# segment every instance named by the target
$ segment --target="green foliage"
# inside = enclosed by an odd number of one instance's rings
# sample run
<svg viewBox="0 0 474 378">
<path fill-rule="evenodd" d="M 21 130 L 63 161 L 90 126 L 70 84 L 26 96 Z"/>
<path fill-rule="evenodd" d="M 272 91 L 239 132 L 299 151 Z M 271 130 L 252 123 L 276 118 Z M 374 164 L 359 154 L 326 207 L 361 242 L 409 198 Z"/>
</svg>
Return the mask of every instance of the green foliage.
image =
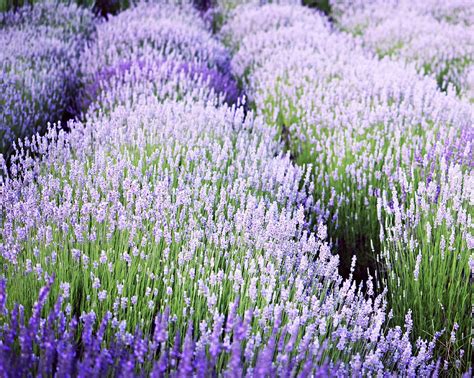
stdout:
<svg viewBox="0 0 474 378">
<path fill-rule="evenodd" d="M 81 6 L 89 8 L 93 8 L 95 12 L 103 16 L 110 13 L 114 14 L 122 10 L 129 8 L 133 2 L 129 0 L 57 0 L 58 2 L 62 2 L 67 4 L 74 3 L 74 2 Z M 26 5 L 33 5 L 36 3 L 41 2 L 41 0 L 0 0 L 0 11 L 6 11 L 19 8 Z"/>
<path fill-rule="evenodd" d="M 329 0 L 302 0 L 303 5 L 313 8 L 314 8 L 318 9 L 324 13 L 324 14 L 329 15 L 331 14 L 331 5 Z"/>
</svg>

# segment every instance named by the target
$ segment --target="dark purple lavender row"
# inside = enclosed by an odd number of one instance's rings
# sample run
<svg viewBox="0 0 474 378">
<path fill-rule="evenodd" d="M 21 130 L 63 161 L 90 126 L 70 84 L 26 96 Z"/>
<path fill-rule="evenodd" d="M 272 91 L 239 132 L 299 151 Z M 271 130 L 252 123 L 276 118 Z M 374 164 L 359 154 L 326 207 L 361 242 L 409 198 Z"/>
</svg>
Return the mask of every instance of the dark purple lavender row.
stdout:
<svg viewBox="0 0 474 378">
<path fill-rule="evenodd" d="M 0 328 L 0 377 L 20 377 L 33 375 L 67 377 L 101 377 L 109 375 L 122 377 L 141 376 L 161 377 L 166 376 L 188 377 L 192 376 L 205 377 L 221 373 L 229 377 L 241 377 L 244 371 L 246 336 L 253 320 L 252 313 L 242 318 L 235 313 L 238 303 L 232 304 L 232 308 L 225 321 L 219 320 L 211 331 L 209 346 L 197 339 L 191 322 L 187 328 L 186 333 L 182 335 L 174 330 L 174 322 L 167 308 L 163 314 L 155 314 L 153 334 L 145 335 L 137 328 L 134 334 L 127 333 L 120 325 L 113 325 L 111 312 L 99 320 L 94 312 L 82 314 L 79 319 L 70 315 L 70 309 L 62 310 L 64 298 L 59 297 L 53 309 L 43 317 L 41 315 L 54 279 L 50 279 L 47 285 L 41 289 L 31 317 L 26 321 L 24 307 L 16 304 L 11 312 L 5 307 L 6 295 L 6 282 L 0 279 L 0 315 L 11 320 Z M 276 375 L 277 370 L 271 363 L 275 359 L 284 361 L 278 369 L 278 375 L 283 377 L 298 376 L 306 377 L 310 373 L 317 377 L 337 376 L 337 367 L 330 368 L 325 363 L 314 369 L 314 363 L 322 358 L 324 347 L 317 349 L 311 348 L 301 355 L 294 350 L 295 338 L 286 328 L 280 329 L 275 322 L 267 345 L 253 357 L 254 367 L 246 372 L 259 377 Z M 111 326 L 118 330 L 112 338 L 105 338 L 106 329 Z"/>
</svg>

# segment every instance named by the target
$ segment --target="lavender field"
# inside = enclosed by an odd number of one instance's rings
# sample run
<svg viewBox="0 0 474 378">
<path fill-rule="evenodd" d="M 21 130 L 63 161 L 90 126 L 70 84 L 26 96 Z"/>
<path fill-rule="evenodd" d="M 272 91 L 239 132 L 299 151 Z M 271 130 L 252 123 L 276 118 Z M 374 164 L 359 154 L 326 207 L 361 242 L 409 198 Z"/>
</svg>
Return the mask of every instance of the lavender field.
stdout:
<svg viewBox="0 0 474 378">
<path fill-rule="evenodd" d="M 0 377 L 440 377 L 469 377 L 473 375 L 474 191 L 474 2 L 470 0 L 331 0 L 318 8 L 291 1 L 216 0 L 212 1 L 149 0 L 117 5 L 122 10 L 103 17 L 96 7 L 46 0 L 0 12 Z"/>
</svg>

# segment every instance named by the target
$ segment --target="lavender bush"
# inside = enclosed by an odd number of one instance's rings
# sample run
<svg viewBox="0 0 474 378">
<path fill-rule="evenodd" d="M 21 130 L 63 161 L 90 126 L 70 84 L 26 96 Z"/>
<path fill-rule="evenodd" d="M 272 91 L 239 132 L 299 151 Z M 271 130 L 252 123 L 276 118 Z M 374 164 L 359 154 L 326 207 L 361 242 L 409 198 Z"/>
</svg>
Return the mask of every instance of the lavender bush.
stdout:
<svg viewBox="0 0 474 378">
<path fill-rule="evenodd" d="M 71 112 L 73 107 L 73 95 L 78 83 L 78 57 L 85 40 L 91 33 L 94 25 L 91 13 L 78 7 L 61 5 L 51 2 L 47 2 L 33 7 L 25 7 L 16 12 L 3 13 L 0 18 L 0 70 L 1 74 L 0 87 L 0 103 L 2 110 L 0 118 L 0 151 L 9 154 L 12 150 L 11 145 L 17 139 L 45 130 L 48 122 L 54 122 L 63 117 L 66 112 Z"/>
<path fill-rule="evenodd" d="M 83 58 L 82 70 L 84 74 L 93 76 L 105 67 L 111 67 L 133 60 L 156 61 L 164 55 L 169 55 L 179 57 L 191 62 L 206 63 L 209 68 L 217 68 L 224 71 L 228 68 L 229 56 L 225 48 L 212 37 L 197 12 L 187 5 L 180 6 L 170 5 L 159 3 L 145 3 L 112 17 L 98 28 L 96 40 L 84 53 Z"/>
<path fill-rule="evenodd" d="M 151 95 L 162 99 L 169 98 L 178 99 L 192 92 L 196 99 L 214 98 L 220 95 L 221 99 L 231 103 L 237 101 L 238 91 L 235 83 L 228 74 L 229 56 L 225 48 L 210 36 L 205 24 L 194 9 L 188 5 L 179 6 L 159 3 L 148 3 L 122 13 L 99 26 L 96 41 L 84 52 L 82 70 L 84 74 L 83 109 L 87 110 L 92 101 L 93 109 L 89 111 L 105 111 L 122 103 L 129 103 Z"/>
<path fill-rule="evenodd" d="M 284 4 L 267 4 L 265 7 L 265 12 L 261 12 L 261 8 L 253 2 L 249 2 L 236 8 L 230 15 L 228 20 L 223 26 L 220 34 L 224 42 L 234 50 L 238 48 L 241 42 L 246 36 L 261 32 L 272 31 L 279 28 L 291 26 L 297 23 L 311 25 L 316 33 L 322 28 L 328 27 L 328 21 L 321 17 L 314 17 L 314 11 L 304 7 Z M 255 55 L 250 52 L 247 56 L 251 57 Z"/>
<path fill-rule="evenodd" d="M 335 248 L 347 262 L 355 252 L 363 267 L 379 265 L 377 275 L 381 277 L 380 286 L 388 285 L 390 302 L 397 322 L 401 324 L 407 311 L 412 310 L 415 333 L 419 335 L 445 332 L 438 351 L 454 369 L 468 369 L 472 339 L 472 323 L 470 315 L 472 248 L 472 153 L 472 107 L 452 95 L 439 92 L 434 80 L 419 77 L 415 68 L 387 60 L 379 61 L 361 48 L 358 41 L 324 27 L 314 34 L 308 34 L 312 26 L 296 19 L 287 26 L 245 35 L 232 63 L 234 73 L 243 76 L 248 95 L 253 101 L 257 113 L 264 115 L 270 125 L 275 125 L 292 156 L 301 164 L 312 164 L 315 200 L 309 213 L 315 223 L 327 220 Z M 242 26 L 244 35 L 248 20 L 258 18 L 259 13 L 273 13 L 274 4 L 258 8 L 236 9 L 236 20 L 247 20 Z M 231 21 L 226 35 L 240 35 L 239 22 Z"/>
<path fill-rule="evenodd" d="M 415 12 L 421 15 L 428 15 L 440 21 L 446 21 L 452 24 L 462 24 L 469 26 L 474 25 L 474 5 L 468 0 L 453 0 L 449 1 L 435 0 L 412 1 L 400 0 L 357 0 L 353 1 L 341 0 L 330 0 L 333 13 L 336 17 L 343 19 L 345 25 L 349 20 L 350 13 L 359 19 L 354 19 L 354 25 L 365 19 L 361 25 L 366 25 L 369 23 L 380 20 L 382 18 L 386 18 L 385 12 L 382 8 L 383 3 L 390 11 L 395 7 Z M 361 11 L 368 12 L 362 17 Z M 360 14 L 357 17 L 356 13 Z M 370 15 L 370 18 L 366 18 Z"/>
<path fill-rule="evenodd" d="M 473 25 L 474 17 L 474 8 L 470 2 L 462 1 L 449 2 L 431 1 L 385 1 L 353 2 L 349 5 L 343 0 L 335 0 L 333 6 L 334 11 L 340 27 L 360 36 L 364 44 L 382 57 L 389 56 L 394 59 L 414 63 L 418 71 L 435 77 L 441 89 L 447 90 L 450 85 L 454 86 L 459 93 L 470 95 L 470 86 L 468 82 L 468 75 L 474 64 L 474 33 Z"/>
<path fill-rule="evenodd" d="M 0 13 L 0 28 L 31 29 L 29 28 L 39 29 L 46 35 L 55 37 L 64 41 L 69 41 L 76 38 L 78 43 L 84 43 L 85 39 L 89 37 L 93 34 L 95 28 L 93 15 L 88 9 L 77 6 L 75 3 L 67 4 L 51 0 L 46 0 L 35 4 L 22 7 L 13 11 L 5 12 Z"/>
<path fill-rule="evenodd" d="M 197 100 L 224 101 L 230 104 L 235 103 L 239 97 L 239 91 L 235 82 L 229 75 L 212 68 L 208 68 L 200 63 L 189 63 L 170 56 L 166 56 L 155 62 L 147 62 L 139 60 L 134 62 L 125 62 L 115 67 L 108 68 L 101 71 L 83 87 L 81 102 L 81 108 L 89 112 L 105 112 L 119 105 L 130 104 L 152 95 L 157 98 L 163 99 L 173 99 L 177 100 L 184 97 L 192 97 Z"/>
</svg>

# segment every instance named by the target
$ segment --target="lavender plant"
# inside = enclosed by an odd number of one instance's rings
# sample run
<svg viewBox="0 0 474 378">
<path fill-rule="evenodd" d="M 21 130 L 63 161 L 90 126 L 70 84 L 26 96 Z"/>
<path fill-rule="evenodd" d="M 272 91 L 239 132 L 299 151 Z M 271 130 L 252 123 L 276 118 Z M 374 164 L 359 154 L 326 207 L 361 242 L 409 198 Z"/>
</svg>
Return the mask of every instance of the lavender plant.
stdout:
<svg viewBox="0 0 474 378">
<path fill-rule="evenodd" d="M 241 41 L 247 36 L 255 33 L 278 29 L 278 28 L 291 26 L 296 23 L 301 23 L 314 27 L 316 32 L 325 27 L 328 27 L 328 22 L 322 17 L 314 17 L 314 11 L 304 7 L 285 4 L 270 3 L 265 5 L 265 12 L 261 12 L 260 4 L 256 2 L 249 2 L 237 7 L 234 11 L 230 13 L 220 32 L 221 37 L 226 44 L 234 51 L 239 48 Z M 248 56 L 251 57 L 255 54 L 249 53 Z"/>
<path fill-rule="evenodd" d="M 95 27 L 95 20 L 93 14 L 86 8 L 81 7 L 74 3 L 68 4 L 52 0 L 47 0 L 38 2 L 33 5 L 29 5 L 7 12 L 0 12 L 0 28 L 30 29 L 31 28 L 38 29 L 46 35 L 58 38 L 66 42 L 76 38 L 78 43 L 82 43 L 94 33 Z"/>
<path fill-rule="evenodd" d="M 83 62 L 84 81 L 83 102 L 83 109 L 87 109 L 92 101 L 95 110 L 105 111 L 121 103 L 130 102 L 152 95 L 159 98 L 180 98 L 192 92 L 195 99 L 213 98 L 220 94 L 222 100 L 232 103 L 238 99 L 238 90 L 233 80 L 228 74 L 229 57 L 224 47 L 211 37 L 204 23 L 189 5 L 180 6 L 156 3 L 158 4 L 144 4 L 127 11 L 99 26 L 96 41 L 85 52 Z"/>
<path fill-rule="evenodd" d="M 200 64 L 182 62 L 169 56 L 160 61 L 147 63 L 140 61 L 123 63 L 118 66 L 104 70 L 97 74 L 94 80 L 86 84 L 82 92 L 81 107 L 89 112 L 105 112 L 116 107 L 120 104 L 130 104 L 151 95 L 157 98 L 178 100 L 184 97 L 191 97 L 197 100 L 203 100 L 234 103 L 239 99 L 239 91 L 235 82 L 228 74 L 224 74 L 215 69 L 209 68 Z"/>
<path fill-rule="evenodd" d="M 44 131 L 48 122 L 54 122 L 62 118 L 67 112 L 71 113 L 73 108 L 73 95 L 78 83 L 78 56 L 86 38 L 90 35 L 94 25 L 91 13 L 75 6 L 66 6 L 48 2 L 34 7 L 27 7 L 16 12 L 9 12 L 1 15 L 0 22 L 0 70 L 1 74 L 0 85 L 0 105 L 2 110 L 0 117 L 0 151 L 7 154 L 13 151 L 11 146 L 17 139 Z"/>
<path fill-rule="evenodd" d="M 472 109 L 453 95 L 439 93 L 433 80 L 419 77 L 415 68 L 386 60 L 379 61 L 360 49 L 357 42 L 341 34 L 322 29 L 318 34 L 301 38 L 312 28 L 294 20 L 293 26 L 246 34 L 233 60 L 233 71 L 244 76 L 247 90 L 257 112 L 266 116 L 268 124 L 275 125 L 297 163 L 313 165 L 315 201 L 310 212 L 317 222 L 327 221 L 338 252 L 347 251 L 346 262 L 358 248 L 366 252 L 357 256 L 371 259 L 374 266 L 377 250 L 382 263 L 378 273 L 388 286 L 390 302 L 395 314 L 395 322 L 402 323 L 406 311 L 413 310 L 415 334 L 422 335 L 445 331 L 437 352 L 462 371 L 470 366 L 469 358 L 472 340 L 472 320 L 470 314 L 472 289 L 468 279 L 470 275 L 472 211 L 471 191 L 472 171 Z M 256 11 L 241 12 L 239 18 L 246 19 L 265 11 L 265 6 Z M 252 58 L 246 57 L 245 51 L 253 51 Z M 239 22 L 229 24 L 233 28 L 239 29 Z M 424 267 L 425 275 L 422 279 L 420 266 Z M 446 251 L 449 243 L 450 256 Z"/>
<path fill-rule="evenodd" d="M 6 152 L 17 138 L 28 135 L 43 128 L 48 121 L 52 121 L 60 118 L 62 113 L 68 104 L 66 96 L 70 86 L 70 53 L 66 46 L 59 40 L 36 35 L 34 31 L 24 31 L 10 30 L 1 34 L 0 38 L 1 50 L 1 66 L 2 76 L 1 80 L 0 103 L 2 108 L 0 125 L 1 151 Z"/>
<path fill-rule="evenodd" d="M 452 85 L 462 94 L 469 93 L 468 76 L 470 69 L 474 63 L 474 42 L 472 24 L 474 7 L 466 2 L 449 2 L 444 5 L 437 1 L 424 2 L 392 1 L 374 1 L 363 3 L 353 3 L 349 5 L 343 1 L 337 0 L 332 4 L 340 26 L 344 29 L 359 35 L 366 46 L 376 52 L 380 57 L 389 56 L 394 59 L 414 63 L 419 72 L 435 77 L 441 89 L 446 90 Z"/>
<path fill-rule="evenodd" d="M 229 63 L 229 56 L 225 48 L 212 37 L 197 12 L 188 6 L 167 5 L 159 2 L 157 3 L 145 3 L 112 17 L 98 28 L 96 41 L 84 52 L 82 70 L 86 76 L 92 77 L 106 67 L 113 67 L 121 63 L 139 60 L 155 62 L 164 56 L 171 55 L 185 59 L 190 62 L 206 63 L 209 68 L 217 68 L 225 72 Z"/>
<path fill-rule="evenodd" d="M 452 24 L 462 24 L 469 26 L 474 24 L 474 5 L 468 0 L 452 0 L 448 2 L 440 0 L 409 1 L 403 0 L 370 0 L 366 1 L 360 0 L 351 1 L 343 0 L 330 0 L 333 13 L 338 19 L 342 19 L 344 24 L 350 23 L 349 19 L 350 15 L 355 16 L 353 25 L 361 23 L 362 26 L 375 21 L 377 22 L 382 18 L 386 18 L 382 4 L 386 5 L 386 10 L 393 10 L 394 7 L 401 8 L 410 11 L 415 12 L 420 15 L 428 15 L 440 21 L 446 21 Z"/>
</svg>

